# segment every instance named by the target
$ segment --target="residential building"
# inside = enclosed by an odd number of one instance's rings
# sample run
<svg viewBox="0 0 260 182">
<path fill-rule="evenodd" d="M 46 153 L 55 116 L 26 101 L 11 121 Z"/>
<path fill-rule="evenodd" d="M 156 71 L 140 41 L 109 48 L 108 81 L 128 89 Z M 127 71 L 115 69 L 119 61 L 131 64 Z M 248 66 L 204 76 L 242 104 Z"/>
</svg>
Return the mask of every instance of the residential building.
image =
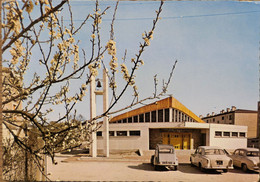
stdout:
<svg viewBox="0 0 260 182">
<path fill-rule="evenodd" d="M 230 107 L 232 108 L 228 108 L 225 110 L 221 110 L 220 113 L 216 114 L 213 112 L 205 117 L 201 117 L 203 118 L 201 119 L 207 123 L 223 124 L 238 125 L 247 126 L 248 128 L 247 134 L 248 140 L 248 145 L 251 147 L 256 147 L 258 142 L 257 142 L 256 138 L 257 138 L 258 127 L 257 121 L 258 115 L 258 111 L 252 110 L 238 109 L 234 106 Z"/>
</svg>

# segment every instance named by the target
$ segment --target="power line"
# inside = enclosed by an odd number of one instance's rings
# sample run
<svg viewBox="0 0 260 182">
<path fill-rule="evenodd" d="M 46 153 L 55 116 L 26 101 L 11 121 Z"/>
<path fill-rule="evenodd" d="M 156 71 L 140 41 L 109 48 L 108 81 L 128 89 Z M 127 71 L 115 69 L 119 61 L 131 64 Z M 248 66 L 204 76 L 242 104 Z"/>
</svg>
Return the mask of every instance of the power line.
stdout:
<svg viewBox="0 0 260 182">
<path fill-rule="evenodd" d="M 222 16 L 237 15 L 249 14 L 260 13 L 260 9 L 259 11 L 254 11 L 238 12 L 223 13 L 211 14 L 194 15 L 182 16 L 174 16 L 162 17 L 162 20 L 171 19 L 178 19 L 193 18 L 210 17 Z M 150 20 L 155 18 L 153 17 L 146 17 L 142 18 L 139 17 L 135 18 L 119 18 L 115 20 L 118 21 L 131 21 Z M 113 19 L 101 19 L 104 21 L 110 21 Z M 76 19 L 73 21 L 83 21 L 83 19 Z"/>
<path fill-rule="evenodd" d="M 238 12 L 224 13 L 210 14 L 198 15 L 184 16 L 168 17 L 163 17 L 163 19 L 170 19 L 185 18 L 192 18 L 203 17 L 207 17 L 222 16 L 235 15 L 250 14 L 256 13 L 260 13 L 260 11 L 248 11 L 244 12 Z"/>
</svg>

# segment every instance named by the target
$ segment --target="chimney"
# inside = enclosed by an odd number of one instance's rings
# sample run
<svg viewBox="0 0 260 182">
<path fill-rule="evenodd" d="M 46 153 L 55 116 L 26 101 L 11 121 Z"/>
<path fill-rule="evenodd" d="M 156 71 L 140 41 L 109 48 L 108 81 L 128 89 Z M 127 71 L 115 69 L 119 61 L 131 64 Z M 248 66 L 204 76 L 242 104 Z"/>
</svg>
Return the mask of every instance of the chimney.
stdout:
<svg viewBox="0 0 260 182">
<path fill-rule="evenodd" d="M 216 115 L 215 114 L 215 112 L 212 112 L 212 116 Z"/>
<path fill-rule="evenodd" d="M 207 116 L 208 117 L 211 115 L 208 113 Z"/>
<path fill-rule="evenodd" d="M 231 108 L 232 111 L 235 111 L 236 109 L 235 105 L 234 107 L 233 105 Z"/>
<path fill-rule="evenodd" d="M 224 112 L 224 110 L 222 110 L 221 109 L 220 114 L 223 114 Z"/>
<path fill-rule="evenodd" d="M 231 112 L 229 111 L 232 109 L 228 108 L 226 110 L 227 112 Z"/>
</svg>

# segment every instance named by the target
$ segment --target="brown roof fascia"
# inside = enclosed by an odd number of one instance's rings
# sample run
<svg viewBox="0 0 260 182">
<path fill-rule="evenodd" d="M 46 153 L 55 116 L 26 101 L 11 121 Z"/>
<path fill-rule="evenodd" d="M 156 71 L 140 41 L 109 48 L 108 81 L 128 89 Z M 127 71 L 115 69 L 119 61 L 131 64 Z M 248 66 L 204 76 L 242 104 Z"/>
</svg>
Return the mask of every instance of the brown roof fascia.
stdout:
<svg viewBox="0 0 260 182">
<path fill-rule="evenodd" d="M 196 115 L 188 109 L 176 99 L 173 97 L 169 97 L 152 103 L 148 105 L 135 109 L 117 116 L 113 117 L 110 122 L 114 122 L 120 120 L 137 115 L 148 112 L 156 110 L 159 110 L 169 108 L 175 108 L 190 116 L 191 117 L 195 120 L 202 123 L 206 123 L 202 120 Z"/>
</svg>

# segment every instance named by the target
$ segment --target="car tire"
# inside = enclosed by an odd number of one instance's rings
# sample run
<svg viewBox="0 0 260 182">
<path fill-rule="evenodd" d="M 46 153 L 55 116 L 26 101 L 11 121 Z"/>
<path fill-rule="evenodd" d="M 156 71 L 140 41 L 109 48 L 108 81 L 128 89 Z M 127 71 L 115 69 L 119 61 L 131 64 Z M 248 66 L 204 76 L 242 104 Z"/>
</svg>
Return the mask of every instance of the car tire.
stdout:
<svg viewBox="0 0 260 182">
<path fill-rule="evenodd" d="M 152 154 L 151 159 L 150 161 L 152 166 L 154 166 L 154 154 L 153 156 Z"/>
<path fill-rule="evenodd" d="M 199 167 L 200 171 L 204 172 L 206 170 L 202 167 L 201 163 L 199 163 Z"/>
<path fill-rule="evenodd" d="M 192 159 L 190 157 L 190 161 L 191 167 L 192 167 L 196 166 L 192 163 Z"/>
<path fill-rule="evenodd" d="M 244 172 L 248 172 L 248 169 L 246 164 L 242 164 L 242 169 Z"/>
<path fill-rule="evenodd" d="M 223 173 L 227 173 L 228 171 L 228 169 L 223 169 Z"/>
<path fill-rule="evenodd" d="M 160 169 L 160 166 L 156 165 L 154 165 L 154 169 L 157 171 L 161 170 Z"/>
<path fill-rule="evenodd" d="M 179 169 L 177 168 L 179 167 L 175 166 L 173 167 L 174 171 L 177 171 Z"/>
</svg>

